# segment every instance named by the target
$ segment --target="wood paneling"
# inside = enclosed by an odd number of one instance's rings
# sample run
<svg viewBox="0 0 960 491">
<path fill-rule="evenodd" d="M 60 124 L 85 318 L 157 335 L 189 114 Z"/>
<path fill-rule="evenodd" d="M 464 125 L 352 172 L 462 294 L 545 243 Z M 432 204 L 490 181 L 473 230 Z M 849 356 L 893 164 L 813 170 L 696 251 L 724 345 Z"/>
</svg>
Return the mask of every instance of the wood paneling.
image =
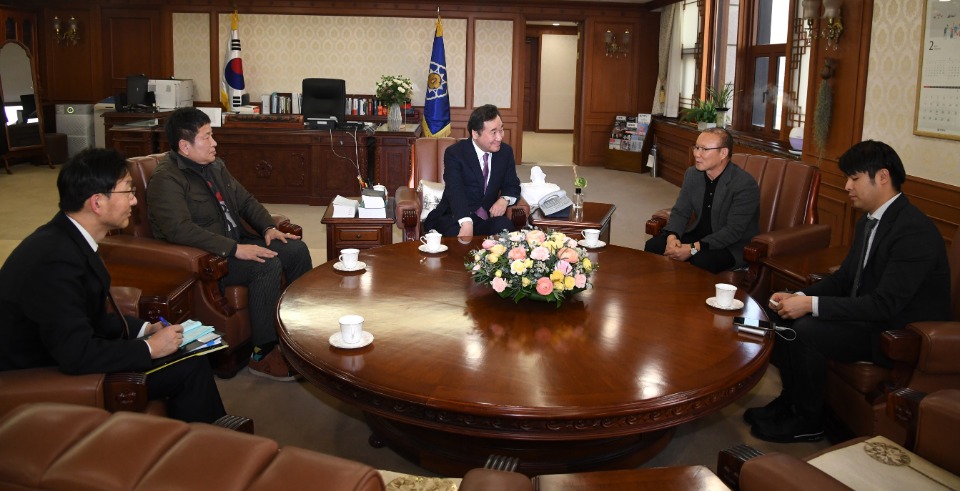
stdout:
<svg viewBox="0 0 960 491">
<path fill-rule="evenodd" d="M 161 54 L 161 39 L 160 14 L 158 10 L 142 9 L 103 9 L 102 14 L 103 76 L 108 94 L 114 94 L 125 90 L 127 75 L 142 74 L 150 78 L 163 78 L 161 71 L 161 63 L 163 58 Z"/>
<path fill-rule="evenodd" d="M 99 9 L 57 8 L 44 10 L 40 24 L 40 33 L 41 58 L 44 68 L 40 85 L 46 89 L 45 103 L 72 102 L 94 102 L 94 93 L 98 93 L 101 75 L 97 69 L 100 65 L 101 55 L 99 50 L 101 45 L 98 35 L 100 22 Z M 79 39 L 77 45 L 59 44 L 53 41 L 52 21 L 54 16 L 58 16 L 63 22 L 73 16 L 78 20 Z"/>
</svg>

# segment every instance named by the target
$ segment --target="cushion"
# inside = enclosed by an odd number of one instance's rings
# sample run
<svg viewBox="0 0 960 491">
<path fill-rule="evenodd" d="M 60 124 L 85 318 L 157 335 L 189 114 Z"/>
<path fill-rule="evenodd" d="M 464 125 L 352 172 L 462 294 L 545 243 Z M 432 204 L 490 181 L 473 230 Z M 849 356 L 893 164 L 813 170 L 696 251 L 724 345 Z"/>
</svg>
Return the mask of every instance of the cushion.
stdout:
<svg viewBox="0 0 960 491">
<path fill-rule="evenodd" d="M 881 436 L 877 436 L 863 442 L 838 449 L 819 456 L 808 462 L 837 480 L 854 489 L 958 489 L 960 485 L 960 478 L 929 462 L 917 455 L 904 449 L 895 443 Z"/>
<path fill-rule="evenodd" d="M 421 180 L 417 191 L 420 192 L 423 200 L 422 205 L 422 209 L 420 219 L 421 221 L 425 220 L 429 213 L 437 207 L 442 197 L 445 185 L 443 183 Z"/>
</svg>

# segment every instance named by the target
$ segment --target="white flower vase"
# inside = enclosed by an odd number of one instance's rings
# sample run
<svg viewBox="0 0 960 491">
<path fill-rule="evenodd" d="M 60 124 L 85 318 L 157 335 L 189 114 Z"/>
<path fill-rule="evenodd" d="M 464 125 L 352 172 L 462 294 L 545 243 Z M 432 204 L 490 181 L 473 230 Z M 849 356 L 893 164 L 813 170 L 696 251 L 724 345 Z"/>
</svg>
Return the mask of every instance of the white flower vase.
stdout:
<svg viewBox="0 0 960 491">
<path fill-rule="evenodd" d="M 403 124 L 403 111 L 398 103 L 392 103 L 389 108 L 387 120 L 387 126 L 390 131 L 401 131 Z"/>
</svg>

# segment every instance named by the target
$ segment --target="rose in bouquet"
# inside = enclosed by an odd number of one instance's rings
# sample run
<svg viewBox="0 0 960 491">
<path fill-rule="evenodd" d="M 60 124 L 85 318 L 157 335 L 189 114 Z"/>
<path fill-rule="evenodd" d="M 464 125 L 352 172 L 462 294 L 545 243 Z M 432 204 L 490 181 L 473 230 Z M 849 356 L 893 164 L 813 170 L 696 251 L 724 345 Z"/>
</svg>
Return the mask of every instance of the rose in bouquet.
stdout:
<svg viewBox="0 0 960 491">
<path fill-rule="evenodd" d="M 411 100 L 413 87 L 409 79 L 401 76 L 383 75 L 376 85 L 376 97 L 388 105 L 396 103 L 402 106 Z"/>
<path fill-rule="evenodd" d="M 471 251 L 465 260 L 465 267 L 472 275 L 475 283 L 488 285 L 503 298 L 511 298 L 516 302 L 524 298 L 554 302 L 559 307 L 566 295 L 578 293 L 590 286 L 589 277 L 598 267 L 588 258 L 586 249 L 577 246 L 577 241 L 557 231 L 547 232 L 534 228 L 511 232 L 505 231 L 484 240 L 481 248 Z"/>
</svg>

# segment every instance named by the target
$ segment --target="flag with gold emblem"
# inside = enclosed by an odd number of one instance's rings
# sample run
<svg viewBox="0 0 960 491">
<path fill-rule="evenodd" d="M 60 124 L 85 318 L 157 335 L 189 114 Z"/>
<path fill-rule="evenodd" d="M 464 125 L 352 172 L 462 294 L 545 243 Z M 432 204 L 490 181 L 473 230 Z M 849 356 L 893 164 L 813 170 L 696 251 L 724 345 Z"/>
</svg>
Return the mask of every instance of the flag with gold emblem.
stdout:
<svg viewBox="0 0 960 491">
<path fill-rule="evenodd" d="M 231 34 L 226 47 L 223 70 L 221 76 L 221 90 L 220 97 L 221 103 L 225 110 L 230 111 L 242 105 L 242 100 L 245 89 L 242 60 L 240 56 L 241 46 L 238 34 L 239 15 L 236 9 L 232 16 Z"/>
<path fill-rule="evenodd" d="M 427 85 L 424 109 L 424 118 L 422 123 L 424 135 L 430 137 L 441 137 L 450 135 L 450 104 L 449 99 L 442 22 L 438 14 L 427 81 Z"/>
</svg>

